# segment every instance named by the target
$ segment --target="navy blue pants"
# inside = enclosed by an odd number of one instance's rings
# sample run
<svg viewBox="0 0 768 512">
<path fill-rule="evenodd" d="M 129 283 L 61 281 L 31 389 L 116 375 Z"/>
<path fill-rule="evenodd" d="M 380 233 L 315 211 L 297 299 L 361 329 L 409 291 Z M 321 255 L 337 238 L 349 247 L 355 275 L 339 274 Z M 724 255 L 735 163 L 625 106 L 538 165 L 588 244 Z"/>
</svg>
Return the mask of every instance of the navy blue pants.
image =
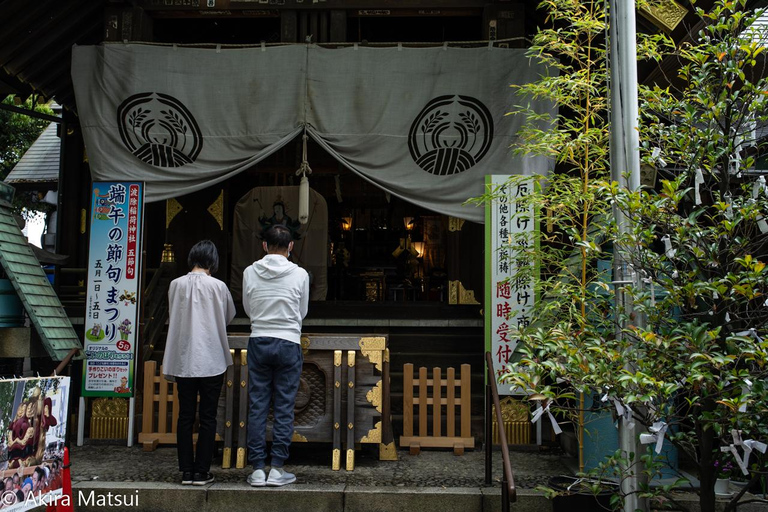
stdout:
<svg viewBox="0 0 768 512">
<path fill-rule="evenodd" d="M 269 337 L 249 337 L 247 357 L 249 372 L 249 403 L 248 426 L 248 460 L 254 469 L 264 469 L 266 457 L 266 426 L 271 401 L 273 401 L 274 420 L 272 433 L 271 462 L 272 467 L 282 467 L 287 459 L 294 429 L 294 409 L 303 363 L 303 356 L 300 344 L 281 339 Z"/>
</svg>

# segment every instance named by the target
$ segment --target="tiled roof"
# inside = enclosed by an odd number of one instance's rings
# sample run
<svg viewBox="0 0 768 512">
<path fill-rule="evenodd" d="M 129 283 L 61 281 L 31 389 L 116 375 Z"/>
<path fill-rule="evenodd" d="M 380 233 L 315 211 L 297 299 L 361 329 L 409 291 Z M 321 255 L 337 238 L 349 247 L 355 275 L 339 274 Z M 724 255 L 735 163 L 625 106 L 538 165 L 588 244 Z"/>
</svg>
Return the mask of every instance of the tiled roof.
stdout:
<svg viewBox="0 0 768 512">
<path fill-rule="evenodd" d="M 58 183 L 60 156 L 60 139 L 57 135 L 57 128 L 56 123 L 50 123 L 49 125 L 27 151 L 8 175 L 5 181 L 10 184 L 19 183 Z"/>
<path fill-rule="evenodd" d="M 0 201 L 0 262 L 24 306 L 48 353 L 55 360 L 61 360 L 74 348 L 82 348 L 81 342 L 74 330 L 59 300 L 41 266 L 31 249 L 13 216 L 10 204 L 6 201 Z M 11 189 L 8 185 L 0 184 L 2 188 Z"/>
</svg>

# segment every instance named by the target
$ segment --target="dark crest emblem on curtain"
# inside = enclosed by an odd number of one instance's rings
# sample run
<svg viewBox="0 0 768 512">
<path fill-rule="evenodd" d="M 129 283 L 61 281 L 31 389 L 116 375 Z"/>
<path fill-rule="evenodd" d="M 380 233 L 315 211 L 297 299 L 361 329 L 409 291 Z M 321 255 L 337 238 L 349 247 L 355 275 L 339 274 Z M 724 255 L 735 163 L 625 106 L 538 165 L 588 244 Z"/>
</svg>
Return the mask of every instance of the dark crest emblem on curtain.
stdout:
<svg viewBox="0 0 768 512">
<path fill-rule="evenodd" d="M 135 156 L 147 164 L 160 167 L 180 167 L 195 161 L 202 148 L 203 139 L 198 125 L 193 115 L 180 101 L 169 95 L 149 92 L 133 95 L 121 103 L 117 110 L 117 123 L 122 141 Z"/>
<path fill-rule="evenodd" d="M 447 95 L 434 98 L 426 105 L 414 120 L 410 128 L 408 141 L 410 154 L 417 165 L 425 171 L 437 175 L 451 175 L 463 172 L 474 166 L 488 153 L 493 137 L 493 120 L 488 108 L 480 101 L 472 97 L 457 95 Z"/>
</svg>

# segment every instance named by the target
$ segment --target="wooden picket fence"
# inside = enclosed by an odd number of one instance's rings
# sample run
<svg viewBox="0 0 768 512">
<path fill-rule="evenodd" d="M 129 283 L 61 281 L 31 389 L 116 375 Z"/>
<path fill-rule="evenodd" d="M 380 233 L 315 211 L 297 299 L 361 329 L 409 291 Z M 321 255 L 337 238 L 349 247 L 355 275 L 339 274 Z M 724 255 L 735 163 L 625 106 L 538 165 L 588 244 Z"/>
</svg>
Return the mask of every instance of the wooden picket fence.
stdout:
<svg viewBox="0 0 768 512">
<path fill-rule="evenodd" d="M 409 448 L 412 455 L 418 454 L 422 448 L 453 448 L 455 455 L 463 455 L 465 448 L 474 448 L 474 439 L 471 435 L 471 374 L 470 365 L 466 364 L 461 366 L 460 380 L 456 380 L 455 368 L 448 368 L 446 378 L 442 379 L 442 369 L 437 367 L 432 369 L 432 378 L 428 379 L 428 369 L 424 367 L 419 368 L 418 379 L 414 379 L 414 366 L 410 363 L 404 365 L 404 383 L 403 424 L 404 434 L 400 439 L 400 446 Z M 418 405 L 418 435 L 414 435 L 414 407 Z M 460 433 L 456 436 L 457 419 L 456 408 L 460 410 L 458 416 Z M 432 416 L 430 433 L 429 412 Z M 418 389 L 418 396 L 414 396 L 414 389 Z M 445 418 L 445 434 L 442 427 Z M 459 390 L 460 396 L 456 397 Z"/>
<path fill-rule="evenodd" d="M 175 382 L 166 381 L 162 373 L 162 365 L 158 368 L 157 361 L 145 361 L 144 366 L 144 379 L 142 417 L 142 430 L 139 436 L 139 441 L 143 446 L 144 451 L 152 451 L 160 444 L 177 444 L 176 429 L 179 411 L 178 395 Z M 170 411 L 171 421 L 168 421 Z"/>
<path fill-rule="evenodd" d="M 142 418 L 142 430 L 139 436 L 139 441 L 142 445 L 144 451 L 152 451 L 157 448 L 158 444 L 177 444 L 177 424 L 179 412 L 178 392 L 176 383 L 165 379 L 162 372 L 162 365 L 158 366 L 157 361 L 145 361 L 144 366 L 144 376 Z M 193 436 L 193 443 L 196 443 L 197 437 L 196 432 Z M 221 441 L 220 435 L 216 433 L 216 440 Z"/>
</svg>

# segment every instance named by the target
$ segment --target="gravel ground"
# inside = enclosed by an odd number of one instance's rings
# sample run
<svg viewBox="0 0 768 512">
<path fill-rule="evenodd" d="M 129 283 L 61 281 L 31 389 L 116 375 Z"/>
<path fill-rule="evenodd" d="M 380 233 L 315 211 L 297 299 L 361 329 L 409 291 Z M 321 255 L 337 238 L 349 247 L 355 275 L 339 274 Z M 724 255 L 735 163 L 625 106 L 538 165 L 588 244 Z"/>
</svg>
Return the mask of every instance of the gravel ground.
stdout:
<svg viewBox="0 0 768 512">
<path fill-rule="evenodd" d="M 331 456 L 329 445 L 316 444 L 302 445 L 294 444 L 287 469 L 296 474 L 300 483 L 336 485 L 341 484 L 372 486 L 429 487 L 484 487 L 484 452 L 480 450 L 468 451 L 462 456 L 454 456 L 452 452 L 427 450 L 413 457 L 406 451 L 398 451 L 399 461 L 378 461 L 377 452 L 368 448 L 357 451 L 354 472 L 330 470 Z M 175 447 L 159 447 L 155 452 L 144 452 L 139 445 L 131 448 L 112 444 L 88 444 L 82 447 L 71 447 L 72 477 L 74 482 L 94 480 L 103 481 L 178 482 L 179 476 Z M 532 488 L 546 483 L 551 476 L 572 474 L 566 466 L 564 458 L 558 451 L 511 451 L 511 460 L 517 488 Z M 220 453 L 214 460 L 212 470 L 218 482 L 234 482 L 245 481 L 250 469 L 221 469 Z M 494 486 L 498 484 L 501 474 L 502 455 L 497 449 L 494 453 Z"/>
</svg>

